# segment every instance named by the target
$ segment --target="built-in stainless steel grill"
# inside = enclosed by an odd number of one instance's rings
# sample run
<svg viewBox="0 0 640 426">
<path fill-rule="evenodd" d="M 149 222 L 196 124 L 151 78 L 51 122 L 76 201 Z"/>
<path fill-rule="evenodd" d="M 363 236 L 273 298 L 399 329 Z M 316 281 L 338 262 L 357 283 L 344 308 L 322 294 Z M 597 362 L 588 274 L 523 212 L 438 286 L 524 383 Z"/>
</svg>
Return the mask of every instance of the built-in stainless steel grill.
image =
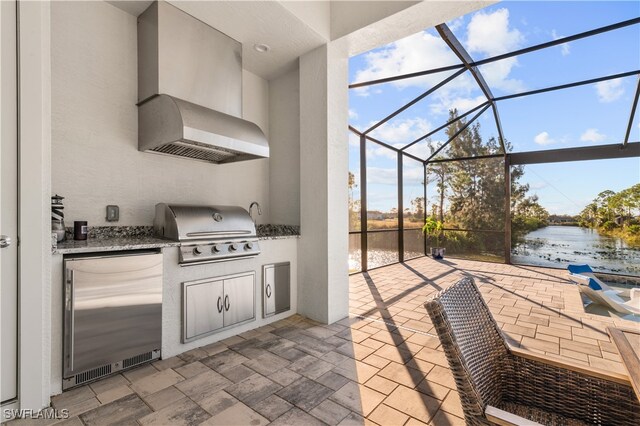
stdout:
<svg viewBox="0 0 640 426">
<path fill-rule="evenodd" d="M 235 206 L 219 206 L 179 205 L 160 203 L 156 205 L 154 223 L 154 229 L 157 236 L 181 242 L 179 263 L 183 266 L 187 265 L 239 259 L 256 256 L 260 253 L 255 225 L 249 214 L 245 209 Z"/>
</svg>

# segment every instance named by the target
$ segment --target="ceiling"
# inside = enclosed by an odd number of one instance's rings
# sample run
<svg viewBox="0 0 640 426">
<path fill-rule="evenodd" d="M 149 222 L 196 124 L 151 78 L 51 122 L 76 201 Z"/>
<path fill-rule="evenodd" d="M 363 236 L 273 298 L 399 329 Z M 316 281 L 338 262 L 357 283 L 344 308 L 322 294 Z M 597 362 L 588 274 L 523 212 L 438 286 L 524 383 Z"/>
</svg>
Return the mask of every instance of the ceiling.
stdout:
<svg viewBox="0 0 640 426">
<path fill-rule="evenodd" d="M 243 47 L 243 68 L 267 80 L 271 79 L 296 66 L 298 57 L 326 43 L 328 37 L 320 35 L 318 31 L 323 32 L 320 23 L 311 26 L 297 16 L 292 8 L 275 1 L 181 1 L 168 1 L 180 9 L 242 43 Z M 115 0 L 109 3 L 132 15 L 139 16 L 153 1 L 137 1 Z M 268 45 L 271 49 L 264 54 L 254 50 L 254 45 L 259 43 Z M 311 2 L 308 7 L 326 8 L 328 17 L 328 4 L 324 2 Z"/>
<path fill-rule="evenodd" d="M 441 0 L 419 1 L 396 0 L 376 1 L 330 0 L 279 1 L 273 0 L 251 1 L 225 0 L 167 0 L 171 4 L 241 43 L 243 47 L 243 68 L 265 79 L 270 80 L 295 67 L 300 56 L 333 40 L 340 38 L 346 39 L 350 55 L 360 53 L 454 18 L 489 4 L 496 0 L 469 0 L 449 1 Z M 112 5 L 134 16 L 140 15 L 152 2 L 135 0 L 106 0 Z M 268 52 L 262 53 L 253 48 L 257 44 L 265 44 L 271 48 Z"/>
</svg>

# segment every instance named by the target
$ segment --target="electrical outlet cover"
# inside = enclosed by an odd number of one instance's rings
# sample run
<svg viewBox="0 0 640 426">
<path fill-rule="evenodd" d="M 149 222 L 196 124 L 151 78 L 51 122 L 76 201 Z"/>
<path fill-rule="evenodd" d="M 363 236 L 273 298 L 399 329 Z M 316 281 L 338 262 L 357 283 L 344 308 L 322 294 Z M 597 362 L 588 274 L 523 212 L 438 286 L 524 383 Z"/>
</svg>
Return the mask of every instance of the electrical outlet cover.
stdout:
<svg viewBox="0 0 640 426">
<path fill-rule="evenodd" d="M 106 208 L 107 213 L 106 218 L 106 220 L 110 222 L 114 222 L 119 220 L 119 207 L 116 205 L 108 205 Z"/>
</svg>

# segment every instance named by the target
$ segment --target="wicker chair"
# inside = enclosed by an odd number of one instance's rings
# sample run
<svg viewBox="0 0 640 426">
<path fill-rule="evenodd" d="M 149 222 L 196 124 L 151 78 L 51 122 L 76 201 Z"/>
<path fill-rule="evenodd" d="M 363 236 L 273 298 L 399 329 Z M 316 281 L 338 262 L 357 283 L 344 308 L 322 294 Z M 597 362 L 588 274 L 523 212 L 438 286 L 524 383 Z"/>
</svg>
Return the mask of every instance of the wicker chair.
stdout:
<svg viewBox="0 0 640 426">
<path fill-rule="evenodd" d="M 543 357 L 508 346 L 472 278 L 464 278 L 425 304 L 442 344 L 456 383 L 467 425 L 513 424 L 522 425 L 539 423 L 549 425 L 640 425 L 640 404 L 625 376 L 564 364 L 558 359 Z"/>
</svg>

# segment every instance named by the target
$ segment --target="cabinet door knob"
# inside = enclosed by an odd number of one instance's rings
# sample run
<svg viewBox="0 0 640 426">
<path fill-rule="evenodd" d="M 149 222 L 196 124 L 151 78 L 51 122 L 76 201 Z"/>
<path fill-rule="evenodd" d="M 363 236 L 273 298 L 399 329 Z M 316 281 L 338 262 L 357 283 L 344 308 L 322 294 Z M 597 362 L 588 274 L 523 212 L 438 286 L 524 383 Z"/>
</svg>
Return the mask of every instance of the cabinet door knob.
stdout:
<svg viewBox="0 0 640 426">
<path fill-rule="evenodd" d="M 267 284 L 266 289 L 266 294 L 268 298 L 270 298 L 272 293 L 271 291 L 271 287 L 270 284 Z"/>
<path fill-rule="evenodd" d="M 222 313 L 223 308 L 222 303 L 222 297 L 218 297 L 217 303 L 218 313 Z"/>
<path fill-rule="evenodd" d="M 224 305 L 225 311 L 228 311 L 230 307 L 229 296 L 227 295 L 225 296 Z"/>
</svg>

